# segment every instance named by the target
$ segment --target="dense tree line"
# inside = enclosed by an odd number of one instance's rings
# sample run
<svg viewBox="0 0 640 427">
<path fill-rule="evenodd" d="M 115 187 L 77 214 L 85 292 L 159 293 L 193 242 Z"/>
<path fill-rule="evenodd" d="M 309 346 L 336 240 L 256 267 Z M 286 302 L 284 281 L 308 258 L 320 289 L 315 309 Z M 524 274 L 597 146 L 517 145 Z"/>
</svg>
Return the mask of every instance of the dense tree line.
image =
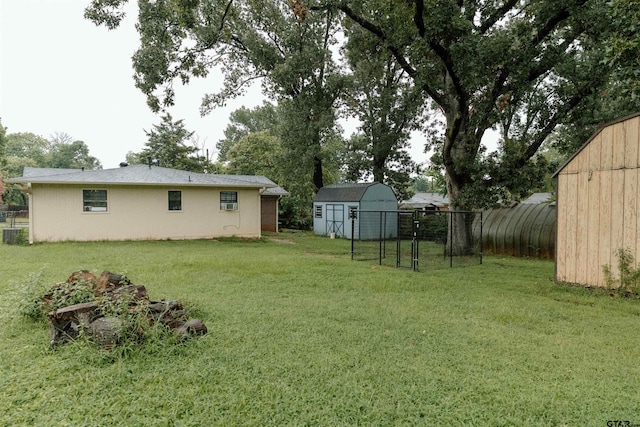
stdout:
<svg viewBox="0 0 640 427">
<path fill-rule="evenodd" d="M 88 147 L 84 141 L 76 140 L 66 133 L 55 133 L 47 139 L 39 135 L 29 132 L 8 133 L 6 128 L 0 122 L 0 177 L 7 178 L 22 176 L 24 167 L 88 169 L 102 169 L 101 161 L 90 155 Z M 25 205 L 26 201 L 25 195 L 14 189 L 4 187 L 3 203 Z"/>
</svg>

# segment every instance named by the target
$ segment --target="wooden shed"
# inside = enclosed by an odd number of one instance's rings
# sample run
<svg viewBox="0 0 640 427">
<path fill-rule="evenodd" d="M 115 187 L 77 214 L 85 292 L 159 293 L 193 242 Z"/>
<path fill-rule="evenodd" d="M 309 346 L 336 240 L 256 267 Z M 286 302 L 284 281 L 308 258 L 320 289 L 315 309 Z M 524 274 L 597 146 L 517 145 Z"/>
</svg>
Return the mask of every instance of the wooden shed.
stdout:
<svg viewBox="0 0 640 427">
<path fill-rule="evenodd" d="M 314 222 L 314 235 L 329 235 L 333 234 L 337 237 L 352 238 L 349 211 L 398 211 L 398 202 L 394 192 L 389 186 L 375 182 L 373 183 L 352 183 L 329 185 L 324 187 L 319 190 L 313 202 Z M 356 220 L 354 227 L 355 238 L 362 239 L 368 239 L 373 235 L 378 236 L 380 231 L 380 215 L 372 215 L 379 221 L 369 219 L 370 214 L 365 221 L 360 215 Z M 384 218 L 384 229 L 395 234 L 397 227 L 397 219 L 392 220 Z"/>
<path fill-rule="evenodd" d="M 603 269 L 607 264 L 616 278 L 618 262 L 616 252 L 623 248 L 629 250 L 636 261 L 640 260 L 640 239 L 638 215 L 640 208 L 639 186 L 640 182 L 640 112 L 603 126 L 556 172 L 557 184 L 557 198 L 556 281 L 603 287 L 607 286 Z"/>
</svg>

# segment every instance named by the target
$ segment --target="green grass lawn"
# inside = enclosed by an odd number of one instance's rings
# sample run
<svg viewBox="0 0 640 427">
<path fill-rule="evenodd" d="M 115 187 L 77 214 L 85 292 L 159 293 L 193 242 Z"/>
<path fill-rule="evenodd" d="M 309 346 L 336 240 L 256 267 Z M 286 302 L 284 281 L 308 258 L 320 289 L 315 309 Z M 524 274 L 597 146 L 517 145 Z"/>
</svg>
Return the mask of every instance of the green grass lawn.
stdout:
<svg viewBox="0 0 640 427">
<path fill-rule="evenodd" d="M 22 246 L 0 245 L 0 320 L 0 425 L 62 426 L 103 425 L 197 426 L 366 425 L 606 426 L 609 419 L 640 423 L 640 302 L 554 283 L 552 262 L 485 256 L 483 265 L 418 272 L 379 266 L 374 262 L 351 262 L 349 241 L 314 237 L 304 233 L 284 233 L 261 240 L 68 243 Z M 97 274 L 104 270 L 125 274 L 136 284 L 145 284 L 152 299 L 179 299 L 207 324 L 210 334 L 179 345 L 155 344 L 137 351 L 108 352 L 78 342 L 49 350 L 47 325 L 16 315 L 16 307 L 30 281 L 29 275 L 39 271 L 44 283 L 63 281 L 76 269 L 87 269 Z"/>
</svg>

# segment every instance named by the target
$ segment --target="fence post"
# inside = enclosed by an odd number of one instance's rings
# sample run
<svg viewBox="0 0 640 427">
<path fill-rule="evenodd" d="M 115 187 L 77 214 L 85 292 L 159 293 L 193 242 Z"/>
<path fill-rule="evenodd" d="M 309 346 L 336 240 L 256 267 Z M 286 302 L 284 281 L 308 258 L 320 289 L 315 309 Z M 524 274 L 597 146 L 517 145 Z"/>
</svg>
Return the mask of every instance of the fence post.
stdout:
<svg viewBox="0 0 640 427">
<path fill-rule="evenodd" d="M 450 268 L 452 268 L 453 252 L 453 229 L 455 222 L 453 216 L 456 213 L 451 213 L 449 216 L 449 254 Z"/>
<path fill-rule="evenodd" d="M 480 214 L 480 240 L 479 244 L 480 254 L 480 264 L 484 263 L 483 262 L 483 212 L 481 209 Z"/>
<path fill-rule="evenodd" d="M 379 218 L 379 238 L 380 236 L 379 245 L 379 265 L 382 265 L 383 254 L 387 255 L 386 254 L 386 242 L 385 238 L 386 232 L 386 214 L 381 211 Z M 383 217 L 384 219 L 384 225 L 383 222 Z"/>
<path fill-rule="evenodd" d="M 354 236 L 355 220 L 353 217 L 351 220 L 351 260 L 355 259 L 354 258 Z"/>
<path fill-rule="evenodd" d="M 413 233 L 412 248 L 413 270 L 418 272 L 419 252 L 419 246 L 418 248 L 419 243 L 418 236 L 417 236 L 420 224 L 419 220 L 417 217 L 417 211 L 414 211 L 412 215 L 413 223 Z"/>
</svg>

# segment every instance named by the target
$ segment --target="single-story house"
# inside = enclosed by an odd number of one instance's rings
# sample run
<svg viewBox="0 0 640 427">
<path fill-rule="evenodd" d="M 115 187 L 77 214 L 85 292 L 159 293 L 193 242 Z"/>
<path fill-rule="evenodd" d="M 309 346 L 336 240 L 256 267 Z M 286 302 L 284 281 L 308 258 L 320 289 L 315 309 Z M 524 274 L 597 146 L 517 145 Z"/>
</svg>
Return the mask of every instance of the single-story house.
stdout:
<svg viewBox="0 0 640 427">
<path fill-rule="evenodd" d="M 354 216 L 354 230 L 355 238 L 363 239 L 378 238 L 382 226 L 389 233 L 397 233 L 397 220 L 390 219 L 383 224 L 380 223 L 380 215 L 367 213 L 382 211 L 397 211 L 398 203 L 395 193 L 389 186 L 380 183 L 375 182 L 371 183 L 354 183 L 329 185 L 320 189 L 313 200 L 314 234 L 319 235 L 334 235 L 338 237 L 352 238 L 352 225 L 351 216 Z"/>
<path fill-rule="evenodd" d="M 434 211 L 432 210 L 441 211 L 447 211 L 449 208 L 449 201 L 448 196 L 435 192 L 418 192 L 408 200 L 401 202 L 400 207 L 402 209 L 421 210 Z"/>
<path fill-rule="evenodd" d="M 278 186 L 264 176 L 204 174 L 146 165 L 133 165 L 113 169 L 95 170 L 25 168 L 23 176 L 5 181 L 17 185 L 20 190 L 28 194 L 29 204 L 29 242 L 121 240 L 200 239 L 229 236 L 256 237 L 261 236 L 261 192 Z"/>
</svg>

